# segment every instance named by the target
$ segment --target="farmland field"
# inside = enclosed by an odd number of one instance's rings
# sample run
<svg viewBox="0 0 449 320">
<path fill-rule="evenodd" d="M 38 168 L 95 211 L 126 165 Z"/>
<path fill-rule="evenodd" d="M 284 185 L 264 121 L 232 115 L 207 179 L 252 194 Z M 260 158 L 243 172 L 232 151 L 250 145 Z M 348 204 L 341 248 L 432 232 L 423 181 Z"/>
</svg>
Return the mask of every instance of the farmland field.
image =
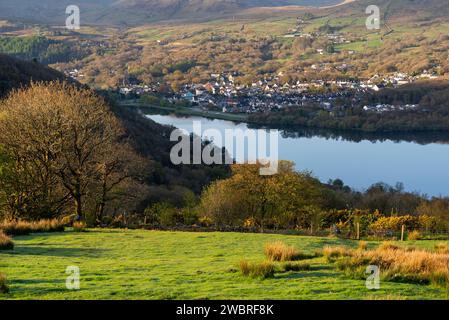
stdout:
<svg viewBox="0 0 449 320">
<path fill-rule="evenodd" d="M 92 229 L 87 232 L 77 233 L 73 232 L 38 234 L 14 237 L 15 247 L 13 251 L 0 251 L 0 271 L 8 277 L 11 292 L 7 295 L 0 295 L 0 299 L 296 299 L 448 299 L 448 292 L 441 288 L 423 285 L 387 282 L 381 282 L 381 289 L 376 291 L 366 289 L 364 280 L 350 279 L 327 263 L 324 257 L 310 259 L 311 270 L 295 272 L 276 272 L 274 277 L 263 280 L 243 277 L 237 270 L 240 260 L 260 261 L 264 259 L 263 248 L 266 243 L 280 240 L 310 254 L 326 245 L 358 246 L 356 241 L 327 238 L 261 234 L 165 232 L 159 231 Z M 65 286 L 67 266 L 79 266 L 81 275 L 81 287 L 79 291 L 68 291 Z M 435 241 L 409 241 L 404 244 L 419 247 L 433 247 Z M 370 247 L 377 246 L 376 242 L 368 242 Z"/>
</svg>

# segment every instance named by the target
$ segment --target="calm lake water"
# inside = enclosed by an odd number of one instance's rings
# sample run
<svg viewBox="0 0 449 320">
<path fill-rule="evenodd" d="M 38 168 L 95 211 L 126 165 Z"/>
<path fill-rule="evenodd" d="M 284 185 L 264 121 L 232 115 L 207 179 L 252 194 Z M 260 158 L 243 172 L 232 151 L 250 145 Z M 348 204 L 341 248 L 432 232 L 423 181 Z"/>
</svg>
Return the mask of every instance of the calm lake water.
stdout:
<svg viewBox="0 0 449 320">
<path fill-rule="evenodd" d="M 381 181 L 394 186 L 398 181 L 403 183 L 407 191 L 415 191 L 432 196 L 449 195 L 449 137 L 447 140 L 435 137 L 390 138 L 380 137 L 349 136 L 344 137 L 337 134 L 315 134 L 308 131 L 280 130 L 278 139 L 279 149 L 279 159 L 294 161 L 298 170 L 307 170 L 324 182 L 330 179 L 340 178 L 348 185 L 358 190 L 363 190 L 375 183 Z M 160 124 L 169 125 L 192 132 L 194 120 L 201 121 L 202 130 L 211 129 L 217 129 L 224 135 L 224 129 L 249 129 L 247 124 L 221 120 L 215 120 L 198 117 L 180 117 L 173 115 L 148 115 L 149 118 Z M 215 144 L 221 147 L 220 143 Z"/>
</svg>

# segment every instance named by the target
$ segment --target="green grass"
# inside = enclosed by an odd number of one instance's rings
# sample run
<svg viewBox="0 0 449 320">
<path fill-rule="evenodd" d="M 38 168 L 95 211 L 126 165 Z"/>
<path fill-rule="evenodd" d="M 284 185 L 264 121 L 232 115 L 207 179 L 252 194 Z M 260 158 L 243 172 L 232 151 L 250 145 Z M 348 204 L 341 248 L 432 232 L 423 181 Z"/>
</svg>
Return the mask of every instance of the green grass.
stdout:
<svg viewBox="0 0 449 320">
<path fill-rule="evenodd" d="M 193 233 L 134 230 L 110 230 L 104 229 L 78 233 L 67 231 L 63 233 L 41 234 L 14 237 L 15 250 L 0 252 L 0 272 L 7 276 L 11 292 L 7 295 L 0 295 L 0 299 L 278 299 L 358 299 L 390 297 L 413 299 L 448 299 L 447 291 L 435 287 L 419 285 L 382 282 L 380 291 L 368 291 L 363 280 L 349 279 L 326 263 L 324 257 L 305 260 L 304 263 L 310 264 L 310 270 L 282 272 L 276 272 L 273 278 L 263 280 L 244 277 L 238 271 L 239 262 L 244 259 L 254 263 L 264 261 L 264 243 L 280 240 L 305 252 L 312 253 L 326 245 L 345 245 L 356 247 L 358 242 L 326 238 L 257 234 L 223 233 Z M 66 266 L 79 266 L 81 273 L 81 290 L 69 291 L 65 288 Z M 406 242 L 411 245 L 433 247 L 435 241 Z M 370 241 L 369 246 L 376 245 Z"/>
</svg>

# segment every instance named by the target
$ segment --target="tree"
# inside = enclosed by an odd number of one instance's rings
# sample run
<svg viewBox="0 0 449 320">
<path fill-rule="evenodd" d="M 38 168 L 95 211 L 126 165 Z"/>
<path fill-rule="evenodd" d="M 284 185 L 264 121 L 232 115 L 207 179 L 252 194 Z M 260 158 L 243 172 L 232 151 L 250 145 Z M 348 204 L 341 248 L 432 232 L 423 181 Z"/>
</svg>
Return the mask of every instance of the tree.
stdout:
<svg viewBox="0 0 449 320">
<path fill-rule="evenodd" d="M 41 197 L 52 204 L 70 199 L 75 214 L 85 221 L 87 212 L 83 206 L 92 201 L 97 204 L 96 213 L 99 217 L 103 214 L 106 202 L 115 197 L 117 189 L 128 179 L 135 175 L 141 160 L 126 143 L 122 126 L 103 100 L 89 90 L 80 89 L 66 83 L 53 82 L 46 85 L 33 82 L 29 88 L 15 91 L 0 104 L 0 127 L 1 135 L 0 142 L 6 153 L 12 156 L 15 166 L 27 171 L 27 176 L 31 176 Z M 59 196 L 54 199 L 55 193 Z"/>
<path fill-rule="evenodd" d="M 276 228 L 299 227 L 308 227 L 314 220 L 312 216 L 324 206 L 325 189 L 318 180 L 305 173 L 295 172 L 293 163 L 286 161 L 280 161 L 278 167 L 278 174 L 271 176 L 263 176 L 259 174 L 260 165 L 244 164 L 232 165 L 232 178 L 215 182 L 204 191 L 201 198 L 201 206 L 203 214 L 219 225 L 228 225 L 241 226 L 245 220 L 252 219 L 262 231 L 267 227 Z"/>
</svg>

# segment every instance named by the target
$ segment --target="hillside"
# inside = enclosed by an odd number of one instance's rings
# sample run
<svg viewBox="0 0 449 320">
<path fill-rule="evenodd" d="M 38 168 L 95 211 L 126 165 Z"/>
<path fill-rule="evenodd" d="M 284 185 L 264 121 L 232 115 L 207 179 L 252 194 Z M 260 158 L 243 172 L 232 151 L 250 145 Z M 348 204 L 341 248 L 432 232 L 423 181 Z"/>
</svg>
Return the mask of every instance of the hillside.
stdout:
<svg viewBox="0 0 449 320">
<path fill-rule="evenodd" d="M 64 79 L 64 75 L 62 73 L 33 61 L 23 61 L 12 58 L 6 55 L 0 54 L 0 97 L 4 96 L 9 91 L 12 89 L 29 84 L 31 80 L 38 81 L 45 81 L 60 80 Z"/>
<path fill-rule="evenodd" d="M 338 4 L 343 0 L 281 0 L 277 1 L 273 0 L 99 0 L 93 1 L 81 0 L 76 2 L 81 9 L 82 23 L 89 24 L 118 25 L 136 25 L 156 21 L 171 19 L 201 19 L 216 18 L 237 13 L 244 9 L 258 7 L 275 7 L 291 5 L 308 6 L 322 6 Z M 69 0 L 45 0 L 37 2 L 32 0 L 2 0 L 0 4 L 0 19 L 43 24 L 51 24 L 64 25 L 66 17 L 65 12 L 66 7 L 74 2 Z"/>
<path fill-rule="evenodd" d="M 169 141 L 170 134 L 172 129 L 158 124 L 144 117 L 135 110 L 113 107 L 114 112 L 124 126 L 133 146 L 137 152 L 152 162 L 151 170 L 145 183 L 148 188 L 139 192 L 142 203 L 136 203 L 137 208 L 140 204 L 144 206 L 151 200 L 170 201 L 176 204 L 182 204 L 186 193 L 190 191 L 197 193 L 201 192 L 202 188 L 213 180 L 227 175 L 227 167 L 217 167 L 200 165 L 196 166 L 175 166 L 171 164 L 170 157 L 171 146 L 175 143 Z M 68 80 L 62 73 L 33 61 L 28 62 L 12 58 L 6 55 L 0 55 L 0 98 L 5 96 L 12 89 L 28 85 L 32 81 Z"/>
</svg>

